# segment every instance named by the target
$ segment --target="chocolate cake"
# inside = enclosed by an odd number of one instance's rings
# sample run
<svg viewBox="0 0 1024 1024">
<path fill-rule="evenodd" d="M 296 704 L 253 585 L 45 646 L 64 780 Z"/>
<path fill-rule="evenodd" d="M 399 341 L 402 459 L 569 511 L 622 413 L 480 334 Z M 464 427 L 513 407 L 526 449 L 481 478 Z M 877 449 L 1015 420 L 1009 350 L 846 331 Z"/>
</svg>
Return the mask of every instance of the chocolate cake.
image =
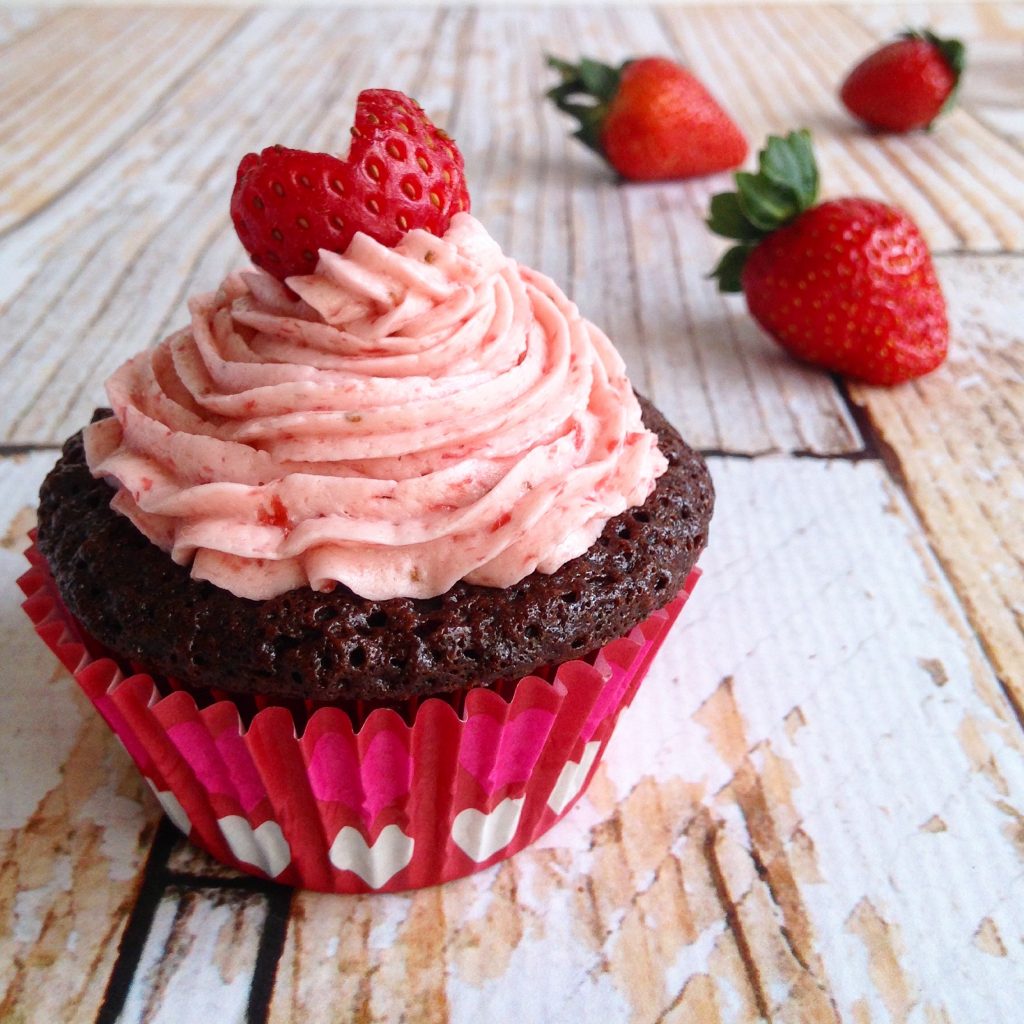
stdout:
<svg viewBox="0 0 1024 1024">
<path fill-rule="evenodd" d="M 86 465 L 80 433 L 72 437 L 41 488 L 38 542 L 68 607 L 97 639 L 121 656 L 186 683 L 233 691 L 326 701 L 347 698 L 394 700 L 517 678 L 541 667 L 579 657 L 622 635 L 676 595 L 705 545 L 714 491 L 705 465 L 651 403 L 641 399 L 644 419 L 671 464 L 644 505 L 612 518 L 592 548 L 551 575 L 534 573 L 506 590 L 460 583 L 434 599 L 365 600 L 341 585 L 330 594 L 301 588 L 264 601 L 247 600 L 192 577 L 108 505 L 113 492 L 106 482 L 92 477 Z"/>
</svg>

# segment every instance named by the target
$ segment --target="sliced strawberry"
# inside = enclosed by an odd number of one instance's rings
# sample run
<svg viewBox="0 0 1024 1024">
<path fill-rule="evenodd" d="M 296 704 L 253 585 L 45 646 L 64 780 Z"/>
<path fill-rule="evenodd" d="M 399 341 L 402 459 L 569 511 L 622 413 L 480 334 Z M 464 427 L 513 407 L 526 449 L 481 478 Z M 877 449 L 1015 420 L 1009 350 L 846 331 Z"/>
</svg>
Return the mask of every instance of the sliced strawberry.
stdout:
<svg viewBox="0 0 1024 1024">
<path fill-rule="evenodd" d="M 416 102 L 397 90 L 363 90 L 358 99 L 350 149 L 347 158 L 274 146 L 245 156 L 239 164 L 230 212 L 238 236 L 255 263 L 282 280 L 291 275 L 311 273 L 320 248 L 343 253 L 357 232 L 362 232 L 391 247 L 406 233 L 418 227 L 440 236 L 446 231 L 453 215 L 470 207 L 461 154 L 447 134 L 433 125 Z"/>
</svg>

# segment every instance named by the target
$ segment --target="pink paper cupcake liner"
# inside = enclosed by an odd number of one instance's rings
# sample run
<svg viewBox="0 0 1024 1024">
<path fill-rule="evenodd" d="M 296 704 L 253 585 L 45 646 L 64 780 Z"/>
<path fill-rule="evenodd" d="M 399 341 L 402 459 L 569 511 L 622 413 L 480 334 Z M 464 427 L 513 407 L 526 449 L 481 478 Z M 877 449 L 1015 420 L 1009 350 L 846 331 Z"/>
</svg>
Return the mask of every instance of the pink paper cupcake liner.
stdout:
<svg viewBox="0 0 1024 1024">
<path fill-rule="evenodd" d="M 622 637 L 587 658 L 558 665 L 549 680 L 529 675 L 497 692 L 482 687 L 469 690 L 457 709 L 444 700 L 429 698 L 414 709 L 408 721 L 394 710 L 379 707 L 356 719 L 341 707 L 321 706 L 297 717 L 287 706 L 266 706 L 243 716 L 234 700 L 217 699 L 203 707 L 189 690 L 173 690 L 121 661 L 90 637 L 62 603 L 46 564 L 34 545 L 26 553 L 32 567 L 18 581 L 27 598 L 22 604 L 40 636 L 71 673 L 130 754 L 172 822 L 213 857 L 240 870 L 301 888 L 340 893 L 393 892 L 434 885 L 481 870 L 529 845 L 566 814 L 588 785 L 623 708 L 629 705 L 652 660 L 700 575 L 695 568 L 677 599 Z"/>
</svg>

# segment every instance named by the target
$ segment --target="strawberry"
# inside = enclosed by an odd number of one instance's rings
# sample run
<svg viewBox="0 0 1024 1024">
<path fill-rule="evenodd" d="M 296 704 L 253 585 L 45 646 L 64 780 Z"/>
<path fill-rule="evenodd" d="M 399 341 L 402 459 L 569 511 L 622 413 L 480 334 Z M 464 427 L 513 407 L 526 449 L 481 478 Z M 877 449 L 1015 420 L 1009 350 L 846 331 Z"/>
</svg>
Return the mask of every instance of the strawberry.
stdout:
<svg viewBox="0 0 1024 1024">
<path fill-rule="evenodd" d="M 463 172 L 463 158 L 448 135 L 433 125 L 416 102 L 398 91 L 377 89 L 359 93 L 350 149 L 346 158 L 274 146 L 245 156 L 239 164 L 230 212 L 238 236 L 255 263 L 282 280 L 291 275 L 312 273 L 319 248 L 343 253 L 357 232 L 362 232 L 391 247 L 408 231 L 419 227 L 441 236 L 455 213 L 469 209 L 470 202 Z"/>
<path fill-rule="evenodd" d="M 668 58 L 648 57 L 627 61 L 617 69 L 584 57 L 577 66 L 549 56 L 547 63 L 561 74 L 562 82 L 547 93 L 560 110 L 578 118 L 581 127 L 573 134 L 602 157 L 624 178 L 643 181 L 696 177 L 736 167 L 745 159 L 748 149 L 744 135 L 694 75 Z M 583 97 L 593 102 L 580 102 Z"/>
<path fill-rule="evenodd" d="M 800 131 L 783 138 L 771 137 L 759 157 L 759 174 L 736 173 L 737 192 L 715 195 L 707 222 L 712 230 L 739 243 L 727 251 L 713 273 L 723 292 L 744 292 L 752 316 L 784 349 L 800 359 L 873 384 L 891 385 L 931 372 L 945 359 L 948 345 L 947 310 L 926 243 L 915 223 L 902 211 L 873 199 L 847 198 L 817 204 L 818 176 L 808 132 Z"/>
<path fill-rule="evenodd" d="M 850 71 L 841 88 L 840 98 L 851 114 L 872 128 L 896 132 L 906 132 L 930 126 L 937 116 L 950 108 L 955 100 L 955 94 L 965 63 L 965 46 L 958 40 L 940 38 L 927 30 L 907 31 L 896 40 L 871 53 Z"/>
</svg>

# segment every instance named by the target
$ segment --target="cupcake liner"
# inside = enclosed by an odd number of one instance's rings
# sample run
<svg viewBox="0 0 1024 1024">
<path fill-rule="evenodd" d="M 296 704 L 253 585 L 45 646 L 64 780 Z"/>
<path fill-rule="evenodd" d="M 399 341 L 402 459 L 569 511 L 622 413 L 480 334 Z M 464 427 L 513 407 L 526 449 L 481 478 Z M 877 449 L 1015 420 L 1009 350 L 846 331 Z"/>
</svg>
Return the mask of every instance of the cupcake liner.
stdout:
<svg viewBox="0 0 1024 1024">
<path fill-rule="evenodd" d="M 34 545 L 26 553 L 32 567 L 18 581 L 26 595 L 23 606 L 40 636 L 71 673 L 138 766 L 169 818 L 192 840 L 217 859 L 242 871 L 303 888 L 340 893 L 394 892 L 437 884 L 481 870 L 530 844 L 567 813 L 589 783 L 623 708 L 629 705 L 651 661 L 700 575 L 695 568 L 679 596 L 629 633 L 583 660 L 566 662 L 549 673 L 551 679 L 530 675 L 497 691 L 481 687 L 469 690 L 457 705 L 434 697 L 419 704 L 407 719 L 391 708 L 376 708 L 357 718 L 341 707 L 319 706 L 305 714 L 271 703 L 243 716 L 233 699 L 215 699 L 204 706 L 189 689 L 173 689 L 117 659 L 91 637 L 64 606 L 44 560 Z"/>
</svg>

